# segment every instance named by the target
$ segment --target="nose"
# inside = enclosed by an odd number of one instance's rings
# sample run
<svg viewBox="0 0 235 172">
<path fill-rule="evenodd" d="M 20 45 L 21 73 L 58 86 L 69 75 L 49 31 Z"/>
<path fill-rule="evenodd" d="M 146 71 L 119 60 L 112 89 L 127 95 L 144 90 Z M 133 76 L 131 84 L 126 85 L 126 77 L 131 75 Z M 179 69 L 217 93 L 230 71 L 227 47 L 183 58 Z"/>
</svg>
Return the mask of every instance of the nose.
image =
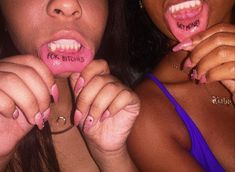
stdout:
<svg viewBox="0 0 235 172">
<path fill-rule="evenodd" d="M 78 1 L 79 0 L 51 0 L 51 1 L 48 5 L 47 11 L 48 9 L 48 14 L 53 17 L 64 18 L 71 18 L 76 19 L 80 18 L 80 17 L 82 13 L 81 7 Z"/>
</svg>

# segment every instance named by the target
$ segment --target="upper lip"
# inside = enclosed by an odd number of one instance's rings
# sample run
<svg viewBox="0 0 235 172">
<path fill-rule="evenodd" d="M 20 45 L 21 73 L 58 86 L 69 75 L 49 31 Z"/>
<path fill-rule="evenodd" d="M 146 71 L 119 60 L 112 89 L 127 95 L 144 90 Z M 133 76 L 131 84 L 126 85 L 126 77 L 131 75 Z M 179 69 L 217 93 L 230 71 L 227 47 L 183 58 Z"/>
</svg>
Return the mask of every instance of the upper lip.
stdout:
<svg viewBox="0 0 235 172">
<path fill-rule="evenodd" d="M 92 48 L 82 35 L 77 32 L 78 31 L 72 30 L 60 30 L 58 31 L 49 38 L 46 42 L 43 43 L 43 45 L 48 44 L 51 42 L 61 39 L 71 39 L 75 40 L 81 44 L 81 46 L 87 49 L 92 50 Z"/>
</svg>

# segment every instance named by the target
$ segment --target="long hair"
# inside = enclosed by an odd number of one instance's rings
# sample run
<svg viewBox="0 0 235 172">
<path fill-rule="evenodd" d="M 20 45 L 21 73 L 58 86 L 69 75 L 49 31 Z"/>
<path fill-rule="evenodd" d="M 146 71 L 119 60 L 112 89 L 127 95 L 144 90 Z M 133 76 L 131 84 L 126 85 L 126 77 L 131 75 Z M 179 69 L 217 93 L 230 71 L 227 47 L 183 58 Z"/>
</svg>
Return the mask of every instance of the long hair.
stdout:
<svg viewBox="0 0 235 172">
<path fill-rule="evenodd" d="M 152 71 L 155 66 L 161 61 L 170 50 L 169 38 L 160 31 L 152 21 L 143 7 L 141 9 L 140 4 L 141 0 L 125 0 L 124 9 L 126 23 L 125 30 L 127 40 L 126 40 L 128 48 L 127 53 L 129 57 L 127 62 L 133 73 L 134 77 L 132 84 L 134 86 L 141 82 L 145 78 L 145 74 Z M 235 4 L 232 10 L 232 16 L 231 20 L 232 24 L 235 24 Z M 126 46 L 124 42 L 124 47 Z"/>
<path fill-rule="evenodd" d="M 108 16 L 113 19 L 109 20 L 109 22 L 114 22 L 108 24 L 107 31 L 104 37 L 104 43 L 100 50 L 104 53 L 100 53 L 98 54 L 108 61 L 113 75 L 115 75 L 119 78 L 126 84 L 132 87 L 134 87 L 138 82 L 143 77 L 145 73 L 151 71 L 155 64 L 159 62 L 161 57 L 167 52 L 168 48 L 167 42 L 167 38 L 158 30 L 154 26 L 145 11 L 139 7 L 138 0 L 119 0 L 119 4 L 115 4 L 109 8 L 114 12 Z"/>
<path fill-rule="evenodd" d="M 36 126 L 22 139 L 17 148 L 17 150 L 13 157 L 8 164 L 6 168 L 6 172 L 60 172 L 60 169 L 56 154 L 54 147 L 49 124 L 45 122 L 45 126 L 42 131 L 38 130 Z M 124 13 L 119 11 L 119 10 L 123 8 L 124 3 L 122 1 L 114 0 L 109 0 L 109 14 L 107 26 L 101 46 L 100 50 L 96 56 L 103 57 L 110 63 L 111 68 L 111 72 L 122 80 L 126 83 L 129 83 L 129 77 L 126 75 L 128 70 L 122 71 L 122 68 L 118 69 L 114 66 L 124 66 L 118 65 L 120 61 L 119 56 L 123 57 L 122 54 L 126 57 L 126 52 L 121 54 L 121 47 L 118 47 L 123 40 L 120 36 L 123 32 L 123 28 L 125 24 Z M 0 12 L 0 58 L 19 54 L 17 50 L 12 42 L 10 37 L 5 28 L 4 19 Z"/>
<path fill-rule="evenodd" d="M 17 148 L 17 151 L 6 167 L 7 172 L 43 172 L 41 171 L 50 172 L 60 172 L 60 170 L 53 145 L 53 141 L 50 132 L 50 128 L 48 123 L 45 123 L 44 130 L 40 131 L 35 127 L 24 137 Z M 0 27 L 1 25 L 0 32 L 0 58 L 4 57 L 18 54 L 17 50 L 12 42 L 8 33 L 5 29 L 5 24 L 3 16 L 0 11 Z"/>
</svg>

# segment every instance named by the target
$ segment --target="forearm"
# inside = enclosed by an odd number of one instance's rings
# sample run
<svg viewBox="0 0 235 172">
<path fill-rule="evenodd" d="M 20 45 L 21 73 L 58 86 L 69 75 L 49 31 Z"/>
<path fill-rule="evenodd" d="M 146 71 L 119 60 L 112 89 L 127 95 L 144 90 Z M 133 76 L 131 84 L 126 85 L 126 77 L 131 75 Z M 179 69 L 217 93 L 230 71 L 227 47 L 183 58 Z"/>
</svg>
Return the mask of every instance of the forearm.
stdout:
<svg viewBox="0 0 235 172">
<path fill-rule="evenodd" d="M 126 172 L 138 172 L 138 170 L 131 159 L 128 152 L 126 148 L 123 148 L 122 150 L 110 153 L 103 153 L 97 150 L 94 152 L 96 152 L 94 158 L 96 162 L 99 167 L 101 172 L 111 172 L 109 171 L 116 172 L 121 172 L 119 171 Z"/>
</svg>

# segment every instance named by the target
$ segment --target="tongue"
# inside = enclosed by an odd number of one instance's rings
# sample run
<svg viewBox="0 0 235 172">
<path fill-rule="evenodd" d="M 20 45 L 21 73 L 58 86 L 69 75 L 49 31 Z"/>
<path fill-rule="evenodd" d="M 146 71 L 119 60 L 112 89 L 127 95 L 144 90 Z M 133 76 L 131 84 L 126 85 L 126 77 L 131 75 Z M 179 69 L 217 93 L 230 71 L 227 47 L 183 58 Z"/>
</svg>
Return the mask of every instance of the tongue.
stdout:
<svg viewBox="0 0 235 172">
<path fill-rule="evenodd" d="M 53 52 L 49 50 L 47 45 L 45 45 L 40 48 L 40 50 L 39 55 L 43 61 L 48 67 L 54 75 L 56 75 L 69 72 L 81 72 L 85 67 L 85 66 L 91 62 L 94 56 L 91 50 L 89 50 L 83 47 L 78 51 L 80 52 L 58 52 L 60 51 Z"/>
<path fill-rule="evenodd" d="M 165 14 L 165 18 L 171 31 L 176 38 L 181 42 L 186 39 L 200 32 L 205 30 L 207 28 L 208 16 L 209 8 L 208 10 L 208 5 L 204 2 L 202 6 L 200 7 L 194 8 L 192 9 L 182 10 L 178 12 L 173 14 L 172 14 L 169 9 Z"/>
</svg>

